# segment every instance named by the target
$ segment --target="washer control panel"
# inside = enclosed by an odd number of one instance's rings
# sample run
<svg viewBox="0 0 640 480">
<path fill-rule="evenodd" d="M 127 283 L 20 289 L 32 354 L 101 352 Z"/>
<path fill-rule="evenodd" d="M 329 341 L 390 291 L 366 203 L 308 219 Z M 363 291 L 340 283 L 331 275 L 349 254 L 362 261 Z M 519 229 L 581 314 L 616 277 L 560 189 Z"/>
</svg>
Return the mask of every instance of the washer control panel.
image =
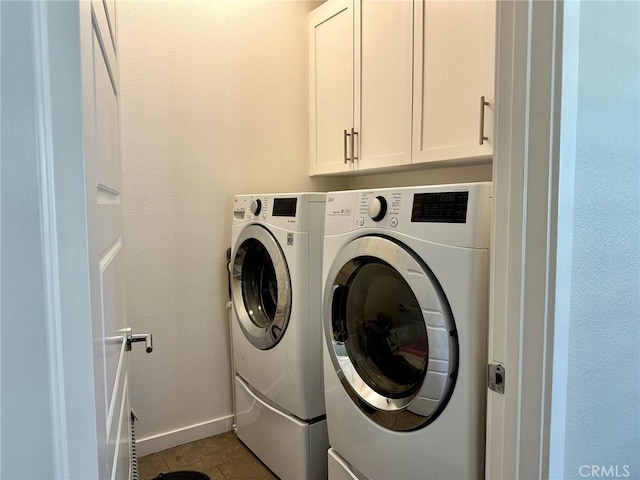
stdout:
<svg viewBox="0 0 640 480">
<path fill-rule="evenodd" d="M 262 207 L 262 203 L 261 199 L 255 199 L 251 201 L 250 206 L 250 210 L 253 215 L 257 216 L 260 214 Z"/>
<path fill-rule="evenodd" d="M 270 210 L 272 206 L 272 198 L 268 196 L 238 196 L 234 199 L 233 214 L 234 220 L 238 221 L 261 220 L 266 220 L 270 214 Z"/>
<path fill-rule="evenodd" d="M 320 208 L 324 210 L 326 202 L 326 193 L 303 192 L 290 194 L 248 194 L 238 195 L 234 197 L 232 214 L 233 224 L 240 224 L 250 222 L 264 222 L 270 225 L 302 232 L 309 228 L 309 210 L 315 211 Z"/>
</svg>

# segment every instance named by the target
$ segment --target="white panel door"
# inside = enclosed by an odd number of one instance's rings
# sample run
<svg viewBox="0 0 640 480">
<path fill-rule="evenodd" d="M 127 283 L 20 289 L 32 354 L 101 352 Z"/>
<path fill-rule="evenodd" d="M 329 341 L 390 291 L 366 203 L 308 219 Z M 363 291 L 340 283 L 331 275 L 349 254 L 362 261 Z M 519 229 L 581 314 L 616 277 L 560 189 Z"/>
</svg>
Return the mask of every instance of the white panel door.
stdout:
<svg viewBox="0 0 640 480">
<path fill-rule="evenodd" d="M 14 336 L 15 345 L 38 349 L 36 354 L 24 348 L 12 349 L 12 378 L 2 377 L 2 478 L 84 479 L 99 480 L 127 479 L 132 476 L 126 354 L 127 334 L 124 312 L 124 246 L 119 133 L 118 68 L 109 17 L 103 0 L 50 1 L 2 2 L 2 60 L 9 59 L 10 77 L 3 72 L 3 135 L 6 113 L 19 122 L 7 124 L 21 135 L 7 135 L 17 165 L 25 164 L 12 177 L 15 197 L 3 195 L 12 204 L 3 209 L 2 227 L 9 224 L 4 214 L 10 211 L 14 224 L 23 223 L 8 239 L 17 238 L 29 228 L 22 242 L 3 242 L 2 253 L 11 252 L 16 267 L 26 273 L 7 277 L 17 282 L 34 307 L 10 310 L 27 336 Z M 6 45 L 16 49 L 16 55 L 7 55 Z M 11 386 L 11 396 L 5 395 L 4 386 Z M 35 431 L 39 436 L 36 442 L 29 438 Z M 11 340 L 3 336 L 3 349 Z M 18 294 L 17 307 L 25 305 Z M 3 142 L 3 169 L 5 165 L 5 146 Z M 12 91 L 4 90 L 7 79 Z M 5 412 L 14 421 L 6 423 Z M 27 452 L 16 456 L 12 451 Z M 38 268 L 28 268 L 32 261 Z M 4 448 L 11 443 L 14 450 Z"/>
<path fill-rule="evenodd" d="M 113 2 L 106 3 L 98 0 L 85 4 L 81 3 L 81 9 L 91 9 L 91 15 L 81 14 L 80 21 L 90 23 L 81 27 L 84 115 L 85 168 L 91 307 L 94 356 L 94 376 L 96 400 L 96 417 L 99 475 L 100 479 L 118 479 L 129 478 L 131 474 L 130 421 L 127 369 L 127 334 L 124 304 L 124 231 L 120 147 L 118 66 L 113 34 L 115 23 Z"/>
<path fill-rule="evenodd" d="M 416 0 L 414 68 L 413 163 L 433 162 L 447 160 L 485 158 L 490 158 L 495 140 L 492 133 L 494 102 L 495 1 L 489 0 L 462 0 L 442 1 Z M 484 135 L 488 138 L 480 144 L 481 116 L 481 96 L 490 104 L 484 108 Z"/>
<path fill-rule="evenodd" d="M 413 1 L 382 0 L 364 0 L 356 2 L 355 45 L 356 68 L 355 89 L 355 117 L 356 145 L 356 169 L 364 169 L 407 165 L 411 163 L 412 87 L 413 77 Z"/>
<path fill-rule="evenodd" d="M 349 135 L 353 127 L 354 115 L 353 90 L 354 86 L 354 43 L 353 30 L 354 12 L 353 1 L 337 0 L 323 4 L 310 14 L 309 24 L 310 120 L 310 174 L 337 173 L 350 171 L 353 166 L 351 160 L 351 144 Z"/>
</svg>

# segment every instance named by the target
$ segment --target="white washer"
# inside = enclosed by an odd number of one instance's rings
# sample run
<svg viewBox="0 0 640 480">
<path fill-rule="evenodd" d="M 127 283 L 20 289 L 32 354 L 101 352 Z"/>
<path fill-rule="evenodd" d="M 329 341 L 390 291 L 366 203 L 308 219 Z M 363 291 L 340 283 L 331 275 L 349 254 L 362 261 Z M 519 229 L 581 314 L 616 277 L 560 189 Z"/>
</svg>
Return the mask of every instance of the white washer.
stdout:
<svg viewBox="0 0 640 480">
<path fill-rule="evenodd" d="M 488 303 L 488 271 L 490 236 L 491 183 L 477 183 L 328 193 L 326 208 L 323 275 L 325 344 L 324 349 L 325 398 L 331 449 L 328 456 L 330 478 L 400 479 L 478 479 L 484 477 L 486 354 Z"/>
<path fill-rule="evenodd" d="M 324 216 L 326 193 L 296 193 L 292 194 L 238 195 L 234 198 L 232 232 L 231 277 L 232 309 L 232 330 L 235 376 L 234 381 L 237 436 L 281 479 L 326 478 L 328 444 L 323 390 L 322 367 L 321 271 Z"/>
</svg>

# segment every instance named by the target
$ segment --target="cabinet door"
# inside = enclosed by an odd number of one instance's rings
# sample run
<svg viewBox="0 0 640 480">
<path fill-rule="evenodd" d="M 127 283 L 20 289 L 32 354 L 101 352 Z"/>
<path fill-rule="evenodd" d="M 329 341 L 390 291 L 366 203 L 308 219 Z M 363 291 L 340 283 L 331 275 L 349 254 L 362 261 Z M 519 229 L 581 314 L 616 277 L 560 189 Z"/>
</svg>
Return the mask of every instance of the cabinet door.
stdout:
<svg viewBox="0 0 640 480">
<path fill-rule="evenodd" d="M 414 67 L 413 163 L 489 158 L 492 154 L 493 138 L 495 19 L 495 2 L 491 0 L 434 1 L 428 0 L 416 0 Z M 484 108 L 484 122 L 481 121 L 481 96 L 490 104 Z M 484 123 L 484 136 L 489 138 L 480 144 L 481 123 Z"/>
<path fill-rule="evenodd" d="M 352 162 L 346 159 L 351 156 L 351 148 L 346 152 L 347 143 L 344 131 L 350 131 L 353 126 L 354 45 L 353 34 L 353 1 L 331 0 L 311 12 L 309 30 L 310 89 L 309 93 L 310 105 L 310 175 L 346 172 L 352 169 Z"/>
<path fill-rule="evenodd" d="M 358 133 L 356 155 L 360 158 L 355 162 L 358 170 L 411 164 L 411 142 L 413 62 L 413 1 L 383 0 L 363 0 L 356 2 L 355 42 L 356 68 L 355 91 L 356 113 L 355 128 Z"/>
</svg>

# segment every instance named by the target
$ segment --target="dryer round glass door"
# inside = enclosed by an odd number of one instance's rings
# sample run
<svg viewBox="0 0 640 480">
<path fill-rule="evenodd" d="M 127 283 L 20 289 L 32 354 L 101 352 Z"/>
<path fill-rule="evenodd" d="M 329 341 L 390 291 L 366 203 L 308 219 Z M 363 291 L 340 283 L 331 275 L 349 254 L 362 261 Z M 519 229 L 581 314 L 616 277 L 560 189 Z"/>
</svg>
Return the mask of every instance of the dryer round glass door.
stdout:
<svg viewBox="0 0 640 480">
<path fill-rule="evenodd" d="M 232 302 L 237 319 L 247 339 L 256 347 L 263 350 L 271 348 L 277 344 L 284 334 L 289 320 L 291 305 L 291 289 L 289 272 L 284 256 L 277 242 L 268 230 L 258 225 L 251 225 L 243 230 L 236 242 L 236 249 L 232 256 L 231 277 Z"/>
<path fill-rule="evenodd" d="M 334 368 L 345 389 L 357 406 L 374 421 L 389 429 L 405 431 L 420 428 L 433 421 L 443 409 L 451 396 L 457 375 L 458 357 L 457 335 L 450 307 L 439 283 L 423 260 L 406 247 L 386 237 L 366 236 L 352 241 L 339 252 L 332 265 L 325 288 L 324 308 L 326 341 Z"/>
</svg>

